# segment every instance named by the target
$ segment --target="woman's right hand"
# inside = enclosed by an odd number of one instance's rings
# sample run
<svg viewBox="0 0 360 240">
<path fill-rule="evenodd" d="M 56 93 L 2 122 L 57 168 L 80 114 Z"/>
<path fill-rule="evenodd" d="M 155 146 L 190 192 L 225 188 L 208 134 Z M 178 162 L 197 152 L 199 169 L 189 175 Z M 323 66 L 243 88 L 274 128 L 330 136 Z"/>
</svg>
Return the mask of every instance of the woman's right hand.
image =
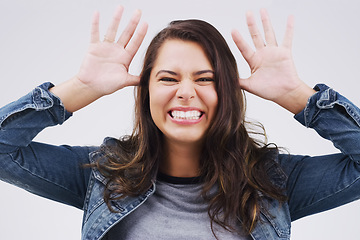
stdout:
<svg viewBox="0 0 360 240">
<path fill-rule="evenodd" d="M 95 12 L 92 23 L 90 46 L 81 66 L 78 74 L 71 79 L 49 90 L 59 97 L 68 111 L 73 112 L 89 104 L 102 96 L 110 94 L 127 86 L 131 86 L 138 85 L 140 77 L 132 75 L 128 72 L 129 66 L 134 56 L 142 43 L 147 31 L 147 23 L 142 24 L 135 35 L 134 34 L 140 20 L 141 13 L 138 9 L 132 17 L 129 23 L 116 42 L 116 35 L 123 11 L 123 7 L 119 6 L 116 10 L 111 23 L 102 42 L 100 39 L 99 32 L 99 12 Z"/>
<path fill-rule="evenodd" d="M 141 14 L 139 10 L 136 11 L 126 28 L 122 33 L 118 40 L 116 42 L 116 35 L 117 31 L 123 11 L 123 7 L 119 6 L 116 10 L 112 22 L 109 27 L 103 41 L 100 41 L 99 32 L 99 12 L 95 13 L 93 18 L 91 34 L 91 41 L 89 49 L 86 55 L 77 77 L 82 83 L 91 88 L 100 95 L 110 94 L 126 86 L 130 86 L 137 85 L 139 81 L 139 77 L 128 73 L 129 66 L 134 56 L 138 50 L 145 36 L 147 29 L 147 25 L 143 24 L 139 29 L 136 35 L 133 36 L 140 20 Z"/>
</svg>

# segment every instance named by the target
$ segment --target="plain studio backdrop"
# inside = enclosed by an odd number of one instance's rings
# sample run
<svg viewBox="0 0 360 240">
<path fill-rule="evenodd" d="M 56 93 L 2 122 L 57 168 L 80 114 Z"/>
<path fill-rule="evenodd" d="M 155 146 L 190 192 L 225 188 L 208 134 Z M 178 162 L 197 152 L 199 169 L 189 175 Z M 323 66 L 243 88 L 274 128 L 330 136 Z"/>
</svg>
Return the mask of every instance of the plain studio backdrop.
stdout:
<svg viewBox="0 0 360 240">
<path fill-rule="evenodd" d="M 120 30 L 125 26 L 135 9 L 141 9 L 143 13 L 142 21 L 149 22 L 149 30 L 144 42 L 131 65 L 130 73 L 139 74 L 146 47 L 155 34 L 173 20 L 194 18 L 206 20 L 212 24 L 223 34 L 237 59 L 241 76 L 249 76 L 249 69 L 231 39 L 230 33 L 233 28 L 237 28 L 250 43 L 250 40 L 245 20 L 245 13 L 249 10 L 254 11 L 260 25 L 259 9 L 263 7 L 268 9 L 277 35 L 278 43 L 282 42 L 287 16 L 291 14 L 295 15 L 295 33 L 293 45 L 293 54 L 299 75 L 310 87 L 321 82 L 326 83 L 359 105 L 360 55 L 360 30 L 358 26 L 360 19 L 360 3 L 356 1 L 324 0 L 319 1 L 307 0 L 224 0 L 220 1 L 190 0 L 173 1 L 159 0 L 64 0 L 60 1 L 48 0 L 0 0 L 0 87 L 0 102 L 1 106 L 20 97 L 45 81 L 50 81 L 56 84 L 68 79 L 77 73 L 88 46 L 92 14 L 96 10 L 100 11 L 100 30 L 103 37 L 116 6 L 120 4 L 126 6 Z M 10 240 L 21 239 L 53 240 L 80 239 L 82 215 L 80 210 L 35 196 L 25 191 L 1 182 L 0 187 L 0 239 Z M 64 125 L 47 129 L 37 136 L 35 140 L 53 144 L 86 145 L 99 145 L 106 136 L 118 137 L 131 132 L 133 117 L 133 88 L 128 88 L 106 97 L 77 112 Z M 294 120 L 292 114 L 272 103 L 247 94 L 249 118 L 263 123 L 267 131 L 269 141 L 286 148 L 292 153 L 297 154 L 319 155 L 337 152 L 330 142 L 322 139 L 313 131 L 302 126 Z M 359 239 L 359 230 L 360 202 L 355 202 L 342 207 L 298 220 L 292 224 L 292 240 L 314 239 Z"/>
</svg>

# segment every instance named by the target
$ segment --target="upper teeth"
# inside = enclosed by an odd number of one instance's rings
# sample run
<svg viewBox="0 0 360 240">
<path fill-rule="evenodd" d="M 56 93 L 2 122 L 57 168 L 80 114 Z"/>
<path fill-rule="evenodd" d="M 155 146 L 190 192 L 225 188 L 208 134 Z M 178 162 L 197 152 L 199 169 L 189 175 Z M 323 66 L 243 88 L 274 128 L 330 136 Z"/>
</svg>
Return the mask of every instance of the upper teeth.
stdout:
<svg viewBox="0 0 360 240">
<path fill-rule="evenodd" d="M 199 119 L 201 115 L 201 112 L 196 110 L 188 111 L 179 111 L 175 110 L 171 112 L 172 117 L 175 119 L 186 119 L 190 120 Z"/>
</svg>

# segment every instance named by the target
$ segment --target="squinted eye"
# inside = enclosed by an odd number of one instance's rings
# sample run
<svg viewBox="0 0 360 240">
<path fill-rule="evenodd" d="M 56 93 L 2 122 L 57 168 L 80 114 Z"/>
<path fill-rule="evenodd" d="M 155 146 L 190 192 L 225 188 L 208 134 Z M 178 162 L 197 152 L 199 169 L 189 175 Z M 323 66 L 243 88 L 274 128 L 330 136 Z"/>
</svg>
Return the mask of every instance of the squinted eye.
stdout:
<svg viewBox="0 0 360 240">
<path fill-rule="evenodd" d="M 211 82 L 215 80 L 211 78 L 210 78 L 200 78 L 195 81 L 200 82 Z"/>
<path fill-rule="evenodd" d="M 213 85 L 214 83 L 214 79 L 209 77 L 202 77 L 204 78 L 199 78 L 194 81 L 200 86 L 204 86 Z"/>
<path fill-rule="evenodd" d="M 173 78 L 171 78 L 163 77 L 165 78 L 161 78 L 160 81 L 169 82 L 177 82 L 177 80 Z"/>
</svg>

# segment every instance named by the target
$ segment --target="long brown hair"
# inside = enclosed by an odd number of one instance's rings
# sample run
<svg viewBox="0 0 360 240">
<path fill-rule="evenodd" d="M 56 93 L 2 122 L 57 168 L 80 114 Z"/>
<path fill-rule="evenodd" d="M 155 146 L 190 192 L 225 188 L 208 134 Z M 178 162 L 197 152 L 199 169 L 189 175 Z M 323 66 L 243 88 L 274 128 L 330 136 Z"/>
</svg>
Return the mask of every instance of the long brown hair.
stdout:
<svg viewBox="0 0 360 240">
<path fill-rule="evenodd" d="M 103 197 L 111 210 L 111 201 L 129 196 L 136 196 L 148 190 L 156 176 L 159 164 L 163 155 L 163 136 L 152 120 L 149 107 L 149 78 L 160 47 L 167 39 L 177 39 L 196 42 L 201 45 L 211 63 L 215 73 L 215 84 L 218 97 L 218 103 L 217 112 L 207 133 L 202 151 L 200 169 L 203 186 L 202 196 L 209 202 L 208 214 L 211 220 L 211 227 L 214 234 L 213 224 L 215 223 L 230 231 L 237 231 L 233 223 L 240 224 L 244 232 L 248 234 L 252 231 L 259 219 L 261 206 L 261 198 L 268 197 L 281 201 L 286 199 L 281 188 L 275 184 L 272 178 L 273 173 L 269 172 L 274 166 L 282 172 L 275 160 L 277 152 L 277 148 L 268 145 L 250 136 L 245 118 L 245 100 L 244 93 L 238 82 L 238 73 L 236 61 L 222 35 L 210 24 L 200 20 L 185 20 L 171 22 L 167 27 L 157 34 L 148 47 L 144 62 L 140 83 L 137 88 L 135 110 L 135 125 L 132 135 L 123 137 L 114 144 L 103 144 L 99 151 L 105 156 L 92 165 L 99 170 L 108 180 Z M 216 195 L 210 195 L 210 191 L 215 184 L 219 187 Z"/>
</svg>

